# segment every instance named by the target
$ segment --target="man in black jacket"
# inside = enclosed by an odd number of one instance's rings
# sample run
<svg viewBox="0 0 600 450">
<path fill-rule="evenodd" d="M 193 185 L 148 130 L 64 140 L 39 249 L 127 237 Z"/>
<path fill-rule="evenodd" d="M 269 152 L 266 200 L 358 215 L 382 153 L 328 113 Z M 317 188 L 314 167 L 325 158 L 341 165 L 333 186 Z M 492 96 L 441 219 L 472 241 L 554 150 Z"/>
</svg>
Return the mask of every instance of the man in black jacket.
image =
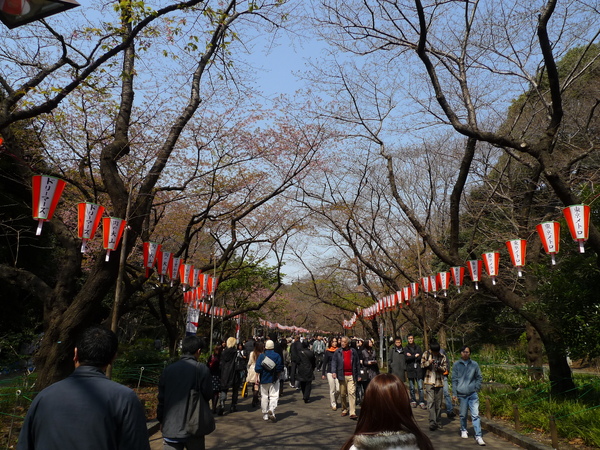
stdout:
<svg viewBox="0 0 600 450">
<path fill-rule="evenodd" d="M 208 367 L 202 363 L 198 363 L 197 359 L 202 350 L 201 339 L 196 336 L 185 336 L 182 345 L 182 355 L 179 361 L 166 367 L 161 376 L 159 383 L 157 418 L 161 425 L 161 429 L 164 440 L 164 448 L 178 450 L 205 450 L 205 436 L 190 436 L 186 431 L 186 413 L 188 401 L 190 391 L 197 386 L 201 394 L 201 401 L 209 402 L 213 395 L 211 378 Z M 213 430 L 207 430 L 207 434 Z"/>
<path fill-rule="evenodd" d="M 75 370 L 69 377 L 46 388 L 35 397 L 28 411 L 18 440 L 17 449 L 22 450 L 42 449 L 47 450 L 77 449 L 102 450 L 126 449 L 137 450 L 150 450 L 144 410 L 136 394 L 130 389 L 108 379 L 103 373 L 115 357 L 118 345 L 117 336 L 111 331 L 103 327 L 95 326 L 87 329 L 77 338 L 74 351 Z"/>
<path fill-rule="evenodd" d="M 409 382 L 409 389 L 411 400 L 411 406 L 416 408 L 417 404 L 416 392 L 418 389 L 418 405 L 423 409 L 427 408 L 424 398 L 423 385 L 423 375 L 421 365 L 422 352 L 420 347 L 415 342 L 413 335 L 408 335 L 408 344 L 404 350 L 404 352 L 406 359 L 406 370 Z"/>
</svg>

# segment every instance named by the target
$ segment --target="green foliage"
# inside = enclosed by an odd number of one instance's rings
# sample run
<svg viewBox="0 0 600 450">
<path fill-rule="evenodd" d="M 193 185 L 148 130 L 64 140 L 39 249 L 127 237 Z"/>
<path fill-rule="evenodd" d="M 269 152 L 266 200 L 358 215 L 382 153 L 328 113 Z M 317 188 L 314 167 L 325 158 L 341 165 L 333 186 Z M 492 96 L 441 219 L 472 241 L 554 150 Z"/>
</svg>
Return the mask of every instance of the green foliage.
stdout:
<svg viewBox="0 0 600 450">
<path fill-rule="evenodd" d="M 575 375 L 575 380 L 577 387 L 577 397 L 574 401 L 550 397 L 550 387 L 548 381 L 532 381 L 527 378 L 527 367 L 518 368 L 498 367 L 494 368 L 490 367 L 482 367 L 485 383 L 480 398 L 489 397 L 493 416 L 509 420 L 513 418 L 513 404 L 518 406 L 520 423 L 524 431 L 542 431 L 549 434 L 549 416 L 555 416 L 559 437 L 567 439 L 581 439 L 586 445 L 595 446 L 600 446 L 600 424 L 597 419 L 600 406 L 600 380 L 597 376 L 581 375 Z M 487 383 L 491 370 L 494 370 L 495 383 Z"/>
<path fill-rule="evenodd" d="M 161 373 L 164 367 L 172 361 L 167 352 L 155 350 L 153 339 L 139 339 L 132 344 L 121 349 L 114 363 L 112 376 L 115 381 L 133 386 L 138 385 L 157 384 Z"/>
</svg>

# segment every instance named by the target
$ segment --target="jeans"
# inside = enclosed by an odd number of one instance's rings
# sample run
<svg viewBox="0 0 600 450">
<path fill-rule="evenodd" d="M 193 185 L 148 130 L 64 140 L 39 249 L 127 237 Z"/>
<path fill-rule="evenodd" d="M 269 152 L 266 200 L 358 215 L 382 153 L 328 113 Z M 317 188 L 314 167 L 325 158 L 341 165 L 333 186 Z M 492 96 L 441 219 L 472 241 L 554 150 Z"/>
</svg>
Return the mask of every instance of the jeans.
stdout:
<svg viewBox="0 0 600 450">
<path fill-rule="evenodd" d="M 453 409 L 452 398 L 449 392 L 448 376 L 444 376 L 443 379 L 443 395 L 445 400 L 446 408 L 446 412 L 448 413 L 453 412 Z"/>
<path fill-rule="evenodd" d="M 461 431 L 467 430 L 467 409 L 470 410 L 473 427 L 474 429 L 475 437 L 481 437 L 482 435 L 479 413 L 479 402 L 478 393 L 476 392 L 466 396 L 458 396 L 460 403 L 459 410 Z"/>
<path fill-rule="evenodd" d="M 409 378 L 409 388 L 411 400 L 411 402 L 415 402 L 417 401 L 415 395 L 415 388 L 418 386 L 419 401 L 418 402 L 419 404 L 423 404 L 425 403 L 424 399 L 423 386 L 423 379 Z"/>
</svg>

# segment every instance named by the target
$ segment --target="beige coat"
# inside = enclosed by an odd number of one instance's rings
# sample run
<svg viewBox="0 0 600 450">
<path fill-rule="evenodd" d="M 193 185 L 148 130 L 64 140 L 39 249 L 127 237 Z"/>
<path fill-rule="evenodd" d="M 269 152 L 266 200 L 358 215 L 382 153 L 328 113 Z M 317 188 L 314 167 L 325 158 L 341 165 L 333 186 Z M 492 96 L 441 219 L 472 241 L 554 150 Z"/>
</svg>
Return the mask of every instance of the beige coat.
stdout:
<svg viewBox="0 0 600 450">
<path fill-rule="evenodd" d="M 246 381 L 250 384 L 254 384 L 257 380 L 258 375 L 255 370 L 256 358 L 254 352 L 252 352 L 249 357 L 249 360 L 247 368 L 247 376 Z"/>
</svg>

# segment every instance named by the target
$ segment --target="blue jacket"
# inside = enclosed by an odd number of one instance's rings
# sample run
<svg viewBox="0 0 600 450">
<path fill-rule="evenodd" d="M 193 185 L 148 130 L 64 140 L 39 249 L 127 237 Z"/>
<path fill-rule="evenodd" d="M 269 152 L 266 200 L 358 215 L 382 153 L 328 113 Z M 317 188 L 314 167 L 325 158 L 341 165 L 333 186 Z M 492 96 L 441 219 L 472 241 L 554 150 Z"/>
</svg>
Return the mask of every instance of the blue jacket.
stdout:
<svg viewBox="0 0 600 450">
<path fill-rule="evenodd" d="M 69 377 L 50 386 L 40 392 L 33 401 L 28 411 L 18 441 L 17 450 L 32 450 L 36 449 L 57 450 L 84 448 L 91 450 L 150 450 L 144 410 L 135 392 L 128 388 L 108 379 L 99 368 L 91 366 L 79 366 Z"/>
<path fill-rule="evenodd" d="M 461 359 L 454 363 L 452 370 L 452 386 L 454 395 L 459 396 L 468 396 L 480 390 L 482 382 L 482 373 L 478 363 L 470 359 L 466 361 Z"/>
<path fill-rule="evenodd" d="M 283 370 L 283 361 L 281 357 L 278 353 L 270 349 L 259 355 L 255 365 L 255 370 L 260 376 L 260 383 L 265 384 L 272 383 L 278 380 L 280 374 Z M 276 363 L 276 367 L 273 371 L 269 371 L 265 370 L 262 366 L 262 362 L 266 355 Z"/>
<path fill-rule="evenodd" d="M 339 348 L 334 352 L 331 364 L 331 372 L 336 374 L 338 380 L 343 381 L 345 380 L 344 372 L 344 368 L 343 351 L 346 351 L 341 348 Z M 357 350 L 351 347 L 346 350 L 351 352 L 352 373 L 353 379 L 356 382 L 360 376 L 360 359 Z"/>
</svg>

